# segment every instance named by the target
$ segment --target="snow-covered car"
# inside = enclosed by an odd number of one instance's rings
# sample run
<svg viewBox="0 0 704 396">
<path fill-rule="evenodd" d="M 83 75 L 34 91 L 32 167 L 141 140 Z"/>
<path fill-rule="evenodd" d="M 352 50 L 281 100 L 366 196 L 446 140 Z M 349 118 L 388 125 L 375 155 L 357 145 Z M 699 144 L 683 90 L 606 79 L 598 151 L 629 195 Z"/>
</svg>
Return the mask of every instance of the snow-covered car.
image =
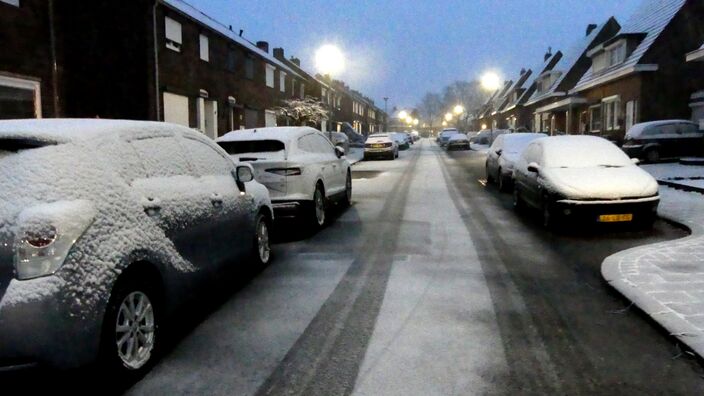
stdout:
<svg viewBox="0 0 704 396">
<path fill-rule="evenodd" d="M 335 202 L 347 205 L 351 204 L 352 184 L 350 165 L 342 148 L 334 146 L 324 133 L 309 127 L 272 127 L 266 128 L 232 131 L 217 139 L 217 143 L 227 151 L 235 161 L 252 164 L 256 180 L 268 188 L 276 215 L 284 217 L 297 217 L 315 227 L 322 227 L 327 221 L 326 213 L 330 204 Z"/>
<path fill-rule="evenodd" d="M 414 130 L 414 131 L 411 132 L 411 136 L 414 141 L 416 141 L 420 140 L 421 137 L 419 132 Z"/>
<path fill-rule="evenodd" d="M 394 132 L 389 133 L 390 137 L 395 140 L 398 146 L 398 149 L 403 150 L 408 150 L 410 147 L 410 143 L 406 134 L 404 133 Z"/>
<path fill-rule="evenodd" d="M 535 140 L 528 145 L 515 164 L 514 175 L 514 204 L 518 210 L 526 205 L 539 209 L 543 215 L 543 223 L 547 227 L 567 221 L 583 221 L 591 223 L 614 223 L 618 222 L 637 223 L 648 227 L 654 222 L 659 201 L 658 184 L 652 176 L 640 168 L 617 146 L 605 139 L 593 136 L 555 136 Z"/>
<path fill-rule="evenodd" d="M 347 135 L 341 132 L 323 132 L 333 144 L 334 146 L 342 148 L 347 155 L 348 151 L 349 153 L 350 143 L 349 139 Z"/>
<path fill-rule="evenodd" d="M 261 265 L 270 261 L 268 229 L 274 216 L 266 188 L 253 180 L 251 165 L 236 165 L 225 151 L 201 134 L 181 126 L 158 122 L 94 120 L 24 120 L 0 122 L 0 313 L 0 363 L 7 365 L 36 364 L 70 368 L 101 361 L 118 376 L 143 373 L 155 361 L 155 346 L 162 342 L 161 325 L 167 316 L 175 314 L 180 304 L 227 271 L 252 260 Z"/>
<path fill-rule="evenodd" d="M 507 191 L 512 185 L 513 168 L 515 163 L 520 155 L 527 145 L 534 140 L 548 136 L 542 133 L 512 133 L 499 135 L 489 149 L 485 166 L 486 170 L 486 177 L 488 182 L 496 182 L 500 191 Z"/>
<path fill-rule="evenodd" d="M 450 151 L 455 150 L 469 150 L 470 148 L 469 140 L 465 134 L 458 133 L 451 136 L 450 137 L 446 145 L 446 150 Z"/>
<path fill-rule="evenodd" d="M 437 139 L 437 143 L 442 147 L 446 145 L 450 138 L 451 136 L 461 133 L 455 128 L 446 128 L 442 130 Z"/>
<path fill-rule="evenodd" d="M 494 130 L 484 130 L 480 131 L 474 136 L 470 139 L 470 143 L 481 146 L 491 146 L 496 138 L 499 136 L 511 132 L 507 130 L 500 130 L 496 129 Z"/>
<path fill-rule="evenodd" d="M 399 148 L 398 143 L 389 133 L 382 133 L 378 134 L 374 134 L 370 135 L 365 143 L 364 152 L 364 159 L 367 160 L 375 158 L 384 158 L 392 160 L 399 157 Z"/>
<path fill-rule="evenodd" d="M 699 130 L 699 125 L 687 120 L 665 120 L 637 124 L 633 125 L 626 133 L 622 149 L 631 157 L 643 159 L 649 162 L 656 162 L 662 158 L 673 158 L 685 156 L 700 156 L 704 151 L 704 130 Z"/>
</svg>

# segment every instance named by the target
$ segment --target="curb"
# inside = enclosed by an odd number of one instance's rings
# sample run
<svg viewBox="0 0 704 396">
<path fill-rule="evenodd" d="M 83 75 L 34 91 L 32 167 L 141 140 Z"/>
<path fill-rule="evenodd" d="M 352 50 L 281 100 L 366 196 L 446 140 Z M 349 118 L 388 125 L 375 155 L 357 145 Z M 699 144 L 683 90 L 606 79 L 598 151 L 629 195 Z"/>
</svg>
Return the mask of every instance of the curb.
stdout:
<svg viewBox="0 0 704 396">
<path fill-rule="evenodd" d="M 658 180 L 659 184 L 679 190 L 690 192 L 696 192 L 694 193 L 704 194 L 704 188 L 691 186 L 682 184 L 675 182 L 667 180 Z"/>
</svg>

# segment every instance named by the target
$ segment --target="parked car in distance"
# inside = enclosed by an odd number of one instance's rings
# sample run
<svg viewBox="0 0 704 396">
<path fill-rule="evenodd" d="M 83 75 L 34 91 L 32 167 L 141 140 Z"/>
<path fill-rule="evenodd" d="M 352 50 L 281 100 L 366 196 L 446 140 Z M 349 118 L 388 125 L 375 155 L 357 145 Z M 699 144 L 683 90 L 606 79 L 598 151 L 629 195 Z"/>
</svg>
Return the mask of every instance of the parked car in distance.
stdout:
<svg viewBox="0 0 704 396">
<path fill-rule="evenodd" d="M 488 153 L 485 167 L 487 180 L 489 183 L 496 182 L 500 191 L 507 191 L 512 185 L 512 181 L 514 165 L 521 153 L 530 142 L 539 138 L 547 137 L 547 135 L 542 133 L 513 133 L 509 134 L 500 134 L 494 141 L 490 148 Z"/>
<path fill-rule="evenodd" d="M 404 132 L 401 134 L 405 135 L 406 139 L 407 142 L 411 145 L 413 145 L 415 142 L 412 135 L 408 132 Z"/>
<path fill-rule="evenodd" d="M 408 150 L 410 147 L 410 143 L 406 134 L 397 132 L 391 132 L 390 134 L 391 138 L 395 140 L 397 143 L 399 150 Z"/>
<path fill-rule="evenodd" d="M 469 140 L 465 134 L 458 133 L 451 136 L 450 137 L 446 145 L 446 151 L 461 150 L 469 150 L 470 148 Z"/>
<path fill-rule="evenodd" d="M 364 154 L 364 159 L 368 160 L 376 158 L 384 158 L 392 160 L 399 157 L 399 151 L 398 142 L 388 133 L 379 133 L 370 135 L 365 143 Z"/>
<path fill-rule="evenodd" d="M 99 361 L 117 377 L 143 374 L 155 361 L 155 349 L 162 341 L 162 325 L 167 316 L 176 314 L 180 305 L 226 271 L 252 260 L 261 265 L 270 261 L 269 228 L 274 215 L 266 188 L 254 180 L 250 164 L 238 165 L 210 139 L 190 129 L 169 123 L 89 119 L 85 120 L 34 120 L 0 121 L 0 269 L 0 361 L 4 364 L 37 364 L 69 369 Z"/>
<path fill-rule="evenodd" d="M 501 130 L 495 129 L 497 130 L 483 130 L 478 132 L 474 137 L 470 138 L 470 143 L 473 144 L 486 146 L 490 146 L 498 136 L 511 132 L 506 130 Z"/>
<path fill-rule="evenodd" d="M 579 220 L 591 223 L 613 223 L 617 222 L 636 223 L 649 226 L 654 222 L 659 201 L 658 184 L 652 176 L 640 168 L 614 144 L 602 138 L 593 136 L 557 136 L 534 140 L 523 151 L 515 165 L 514 174 L 514 204 L 518 210 L 525 205 L 538 209 L 542 212 L 544 226 L 549 227 L 570 220 L 571 224 Z"/>
<path fill-rule="evenodd" d="M 327 131 L 329 132 L 322 132 L 333 144 L 334 146 L 342 148 L 346 155 L 349 151 L 350 143 L 349 139 L 347 135 L 341 132 L 333 132 Z"/>
<path fill-rule="evenodd" d="M 420 139 L 421 137 L 419 132 L 414 130 L 414 131 L 411 132 L 412 139 L 415 141 L 421 140 Z"/>
<path fill-rule="evenodd" d="M 276 215 L 284 217 L 296 217 L 305 221 L 314 227 L 322 227 L 327 221 L 327 211 L 330 203 L 337 202 L 347 205 L 351 204 L 352 184 L 350 165 L 340 147 L 335 147 L 323 133 L 310 127 L 271 127 L 266 128 L 232 131 L 217 139 L 217 143 L 227 151 L 235 161 L 249 163 L 253 166 L 256 180 L 263 184 L 268 188 Z"/>
<path fill-rule="evenodd" d="M 622 148 L 630 157 L 643 159 L 649 162 L 656 162 L 662 158 L 670 158 L 686 156 L 704 156 L 704 131 L 699 129 L 698 124 L 685 120 L 663 120 L 636 124 L 627 131 Z"/>
<path fill-rule="evenodd" d="M 446 128 L 441 131 L 441 132 L 438 137 L 438 141 L 437 139 L 438 144 L 442 147 L 446 146 L 451 136 L 461 133 L 455 128 Z"/>
</svg>

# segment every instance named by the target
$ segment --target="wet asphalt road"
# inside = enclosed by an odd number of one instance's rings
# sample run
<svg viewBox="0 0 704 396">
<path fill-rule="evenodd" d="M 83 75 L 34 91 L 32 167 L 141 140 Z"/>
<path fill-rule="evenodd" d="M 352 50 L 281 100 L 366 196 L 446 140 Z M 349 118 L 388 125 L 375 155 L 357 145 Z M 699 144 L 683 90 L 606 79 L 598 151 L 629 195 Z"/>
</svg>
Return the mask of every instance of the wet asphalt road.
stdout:
<svg viewBox="0 0 704 396">
<path fill-rule="evenodd" d="M 326 395 L 615 394 L 704 394 L 704 370 L 699 362 L 679 349 L 678 344 L 601 280 L 600 265 L 605 256 L 630 247 L 685 236 L 685 231 L 659 220 L 653 230 L 587 229 L 578 225 L 567 235 L 544 231 L 535 216 L 514 214 L 510 196 L 483 184 L 484 155 L 477 152 L 445 152 L 426 139 L 394 161 L 363 162 L 354 167 L 354 205 L 346 210 L 334 209 L 335 220 L 324 230 L 311 234 L 292 223 L 280 222 L 273 264 L 258 273 L 239 273 L 225 278 L 222 285 L 189 308 L 171 324 L 172 332 L 163 357 L 146 377 L 109 390 L 88 380 L 86 371 L 62 373 L 48 371 L 14 374 L 2 382 L 21 385 L 27 393 L 36 390 L 102 392 L 135 394 Z"/>
</svg>

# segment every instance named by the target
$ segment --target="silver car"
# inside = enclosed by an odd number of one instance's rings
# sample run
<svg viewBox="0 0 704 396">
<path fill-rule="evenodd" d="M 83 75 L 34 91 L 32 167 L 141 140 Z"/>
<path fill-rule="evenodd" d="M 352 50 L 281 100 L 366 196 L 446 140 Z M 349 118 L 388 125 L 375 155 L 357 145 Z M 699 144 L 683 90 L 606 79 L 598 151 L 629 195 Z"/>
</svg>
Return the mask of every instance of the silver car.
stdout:
<svg viewBox="0 0 704 396">
<path fill-rule="evenodd" d="M 270 261 L 269 232 L 273 213 L 266 189 L 254 181 L 250 165 L 237 166 L 219 146 L 193 130 L 166 123 L 96 120 L 25 120 L 0 122 L 0 258 L 0 363 L 4 366 L 48 365 L 66 368 L 84 365 L 98 359 L 120 375 L 147 371 L 154 359 L 155 346 L 161 342 L 160 324 L 167 315 L 175 314 L 177 306 L 226 269 L 252 263 L 262 265 Z"/>
</svg>

